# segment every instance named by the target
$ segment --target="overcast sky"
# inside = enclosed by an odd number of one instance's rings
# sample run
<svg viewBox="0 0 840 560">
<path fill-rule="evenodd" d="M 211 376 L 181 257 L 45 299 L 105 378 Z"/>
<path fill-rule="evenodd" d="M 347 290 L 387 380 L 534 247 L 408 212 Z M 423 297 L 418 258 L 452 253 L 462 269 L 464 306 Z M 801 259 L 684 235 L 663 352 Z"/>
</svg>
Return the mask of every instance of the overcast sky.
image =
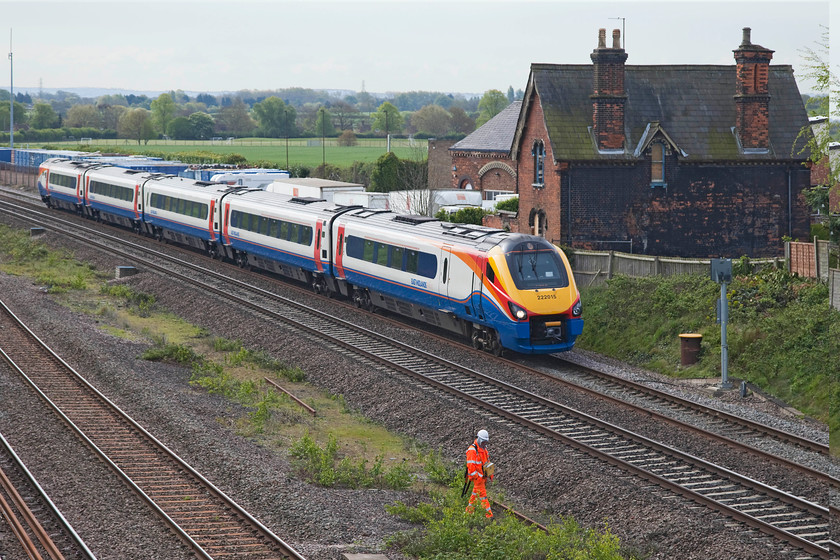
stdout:
<svg viewBox="0 0 840 560">
<path fill-rule="evenodd" d="M 813 82 L 806 80 L 802 49 L 816 49 L 823 29 L 829 22 L 829 2 L 719 1 L 694 2 L 675 0 L 649 2 L 470 0 L 308 1 L 114 0 L 91 2 L 26 0 L 22 1 L 0 0 L 0 43 L 8 44 L 11 30 L 15 91 L 83 87 L 112 88 L 151 92 L 178 89 L 201 92 L 298 87 L 375 92 L 422 91 L 482 93 L 490 89 L 525 89 L 531 63 L 590 64 L 589 55 L 597 45 L 598 28 L 624 28 L 629 64 L 734 64 L 732 51 L 740 45 L 743 27 L 752 27 L 752 42 L 775 51 L 772 63 L 792 65 L 802 93 L 813 91 Z M 0 88 L 9 89 L 10 66 L 7 56 L 0 68 Z M 839 1 L 830 14 L 838 22 Z"/>
</svg>

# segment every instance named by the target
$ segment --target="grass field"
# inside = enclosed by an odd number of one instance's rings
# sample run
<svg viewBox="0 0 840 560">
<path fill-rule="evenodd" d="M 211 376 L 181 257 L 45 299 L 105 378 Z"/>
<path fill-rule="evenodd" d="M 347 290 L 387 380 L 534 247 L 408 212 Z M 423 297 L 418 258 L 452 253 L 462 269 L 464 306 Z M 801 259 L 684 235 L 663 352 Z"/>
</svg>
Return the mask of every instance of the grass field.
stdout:
<svg viewBox="0 0 840 560">
<path fill-rule="evenodd" d="M 282 139 L 268 139 L 256 138 L 212 141 L 193 141 L 153 140 L 139 146 L 136 141 L 116 140 L 94 140 L 86 144 L 102 151 L 118 151 L 122 153 L 141 154 L 148 152 L 171 154 L 186 152 L 202 151 L 218 154 L 239 154 L 246 158 L 248 162 L 271 162 L 280 168 L 299 165 L 315 168 L 325 162 L 330 165 L 349 167 L 355 162 L 373 162 L 386 152 L 386 139 L 359 139 L 357 146 L 339 147 L 335 138 L 327 138 L 324 146 L 318 138 L 288 139 L 288 159 L 286 141 Z M 427 158 L 428 142 L 424 140 L 391 139 L 391 149 L 399 158 L 417 160 Z M 53 143 L 49 146 L 65 149 L 75 149 L 79 146 L 78 142 Z"/>
</svg>

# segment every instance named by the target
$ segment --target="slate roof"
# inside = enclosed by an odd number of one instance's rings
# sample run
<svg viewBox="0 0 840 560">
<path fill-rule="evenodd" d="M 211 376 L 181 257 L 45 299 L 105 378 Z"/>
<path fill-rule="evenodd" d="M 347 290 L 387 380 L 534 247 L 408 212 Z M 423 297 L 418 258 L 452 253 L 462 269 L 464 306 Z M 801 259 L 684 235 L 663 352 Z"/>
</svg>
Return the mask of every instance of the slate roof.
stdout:
<svg viewBox="0 0 840 560">
<path fill-rule="evenodd" d="M 532 64 L 526 100 L 534 89 L 539 95 L 554 156 L 557 161 L 635 159 L 634 153 L 649 124 L 656 122 L 684 154 L 683 161 L 703 161 L 805 160 L 807 154 L 797 154 L 798 149 L 792 150 L 801 129 L 808 125 L 808 119 L 791 67 L 786 65 L 770 65 L 768 82 L 770 101 L 769 109 L 770 145 L 769 154 L 742 154 L 732 130 L 736 120 L 734 96 L 736 91 L 736 65 L 679 65 L 625 66 L 625 129 L 627 137 L 624 154 L 602 154 L 597 151 L 590 130 L 592 119 L 593 65 L 575 65 Z M 484 126 L 464 140 L 477 136 Z M 804 145 L 804 139 L 799 139 L 798 146 Z"/>
<path fill-rule="evenodd" d="M 493 118 L 466 137 L 450 147 L 450 151 L 470 151 L 501 152 L 506 153 L 510 152 L 517 126 L 522 101 L 514 101 Z"/>
</svg>

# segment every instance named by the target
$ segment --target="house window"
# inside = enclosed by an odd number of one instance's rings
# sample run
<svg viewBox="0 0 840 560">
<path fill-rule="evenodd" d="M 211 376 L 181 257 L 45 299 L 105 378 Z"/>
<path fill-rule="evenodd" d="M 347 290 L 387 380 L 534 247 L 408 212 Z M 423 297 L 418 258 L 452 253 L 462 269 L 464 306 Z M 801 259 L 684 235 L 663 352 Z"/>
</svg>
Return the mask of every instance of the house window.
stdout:
<svg viewBox="0 0 840 560">
<path fill-rule="evenodd" d="M 533 163 L 534 167 L 533 187 L 538 188 L 544 187 L 544 168 L 545 148 L 542 140 L 536 140 L 532 149 L 532 155 L 534 159 Z"/>
<path fill-rule="evenodd" d="M 651 145 L 651 186 L 661 186 L 665 184 L 665 149 L 664 144 L 657 142 Z"/>
</svg>

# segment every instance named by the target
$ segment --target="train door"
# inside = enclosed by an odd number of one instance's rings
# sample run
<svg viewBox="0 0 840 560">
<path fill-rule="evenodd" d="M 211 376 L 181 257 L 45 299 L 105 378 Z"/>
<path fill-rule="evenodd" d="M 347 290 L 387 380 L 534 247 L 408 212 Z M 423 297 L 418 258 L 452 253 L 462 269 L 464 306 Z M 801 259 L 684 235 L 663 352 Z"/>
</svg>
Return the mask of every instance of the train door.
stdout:
<svg viewBox="0 0 840 560">
<path fill-rule="evenodd" d="M 480 319 L 484 319 L 483 303 L 483 299 L 482 295 L 483 291 L 484 275 L 484 265 L 486 261 L 480 258 L 477 269 L 472 272 L 472 286 L 470 298 L 472 310 L 472 314 Z"/>
<path fill-rule="evenodd" d="M 451 250 L 451 246 L 443 245 L 441 252 L 441 275 L 439 285 L 440 308 L 445 311 L 453 311 L 454 305 L 450 298 L 450 289 L 452 278 L 452 274 L 453 258 Z"/>
</svg>

